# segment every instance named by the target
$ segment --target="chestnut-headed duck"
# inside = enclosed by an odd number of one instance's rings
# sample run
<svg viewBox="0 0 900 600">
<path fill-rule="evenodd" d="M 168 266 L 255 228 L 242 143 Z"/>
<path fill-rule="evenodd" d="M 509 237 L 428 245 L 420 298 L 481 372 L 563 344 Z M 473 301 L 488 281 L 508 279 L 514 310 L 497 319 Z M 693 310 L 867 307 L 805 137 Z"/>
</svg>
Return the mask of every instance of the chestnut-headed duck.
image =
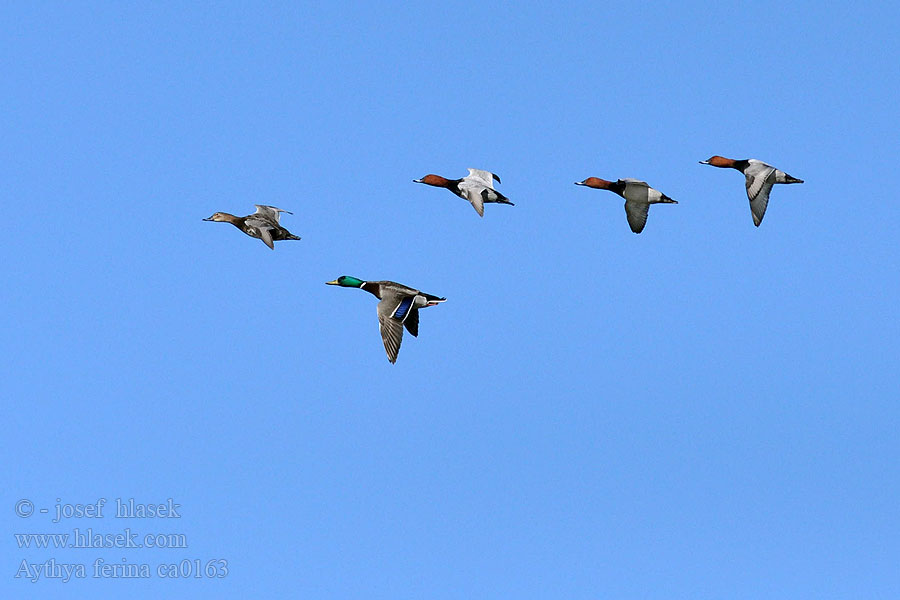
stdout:
<svg viewBox="0 0 900 600">
<path fill-rule="evenodd" d="M 469 201 L 475 209 L 479 216 L 483 217 L 485 203 L 497 203 L 515 205 L 509 199 L 493 188 L 491 181 L 495 180 L 500 184 L 500 178 L 496 175 L 487 171 L 469 168 L 469 175 L 463 179 L 449 180 L 439 175 L 429 174 L 420 179 L 412 180 L 415 182 L 448 189 L 458 196 Z"/>
<path fill-rule="evenodd" d="M 755 226 L 759 227 L 766 211 L 769 197 L 773 185 L 777 183 L 784 184 L 803 183 L 803 180 L 791 176 L 786 173 L 756 159 L 735 160 L 716 155 L 699 163 L 721 168 L 733 168 L 743 173 L 746 179 L 746 188 L 752 215 Z"/>
<path fill-rule="evenodd" d="M 619 195 L 625 199 L 625 208 L 627 219 L 632 231 L 636 234 L 641 233 L 647 221 L 650 204 L 663 203 L 677 204 L 677 202 L 659 191 L 649 186 L 646 182 L 635 179 L 620 179 L 615 182 L 609 181 L 595 177 L 590 177 L 574 184 L 593 188 L 609 190 Z"/>
<path fill-rule="evenodd" d="M 280 213 L 294 214 L 289 211 L 266 205 L 255 205 L 257 209 L 255 213 L 242 217 L 223 212 L 217 212 L 202 221 L 223 222 L 230 223 L 248 235 L 261 240 L 270 248 L 274 250 L 274 241 L 291 240 L 300 240 L 300 237 L 292 234 L 279 224 Z"/>
</svg>

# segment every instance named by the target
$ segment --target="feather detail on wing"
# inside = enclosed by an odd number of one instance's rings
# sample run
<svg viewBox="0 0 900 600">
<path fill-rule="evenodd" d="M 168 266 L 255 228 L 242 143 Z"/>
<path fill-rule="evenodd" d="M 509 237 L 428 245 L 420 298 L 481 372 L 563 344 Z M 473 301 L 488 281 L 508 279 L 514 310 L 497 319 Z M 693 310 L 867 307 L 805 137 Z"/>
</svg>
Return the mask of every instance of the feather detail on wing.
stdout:
<svg viewBox="0 0 900 600">
<path fill-rule="evenodd" d="M 272 249 L 274 249 L 274 240 L 272 232 L 278 228 L 278 225 L 271 222 L 271 220 L 260 217 L 255 217 L 252 215 L 245 220 L 245 226 L 249 227 L 256 234 L 255 237 L 259 237 L 264 243 Z"/>
<path fill-rule="evenodd" d="M 467 199 L 469 200 L 480 217 L 484 217 L 484 199 L 482 193 L 484 188 L 478 189 L 470 187 L 464 190 Z"/>
<path fill-rule="evenodd" d="M 411 335 L 418 337 L 419 317 L 419 309 L 413 309 L 409 311 L 409 315 L 404 322 L 404 325 Z"/>
<path fill-rule="evenodd" d="M 637 234 L 641 233 L 647 221 L 649 210 L 649 203 L 641 202 L 626 201 L 624 205 L 628 222 L 632 231 Z"/>
<path fill-rule="evenodd" d="M 499 178 L 490 172 L 483 170 L 468 168 L 469 176 L 464 179 L 477 180 L 485 186 L 491 188 L 493 187 L 493 180 L 495 179 L 499 182 Z"/>
<path fill-rule="evenodd" d="M 274 241 L 270 229 L 266 228 L 259 228 L 260 238 L 270 249 L 274 250 Z"/>
<path fill-rule="evenodd" d="M 290 215 L 294 213 L 279 208 L 266 205 L 255 205 L 257 209 L 254 214 L 267 218 L 273 219 L 277 224 L 279 221 L 281 212 L 285 212 Z"/>
<path fill-rule="evenodd" d="M 411 307 L 412 307 L 414 300 L 414 296 L 407 296 L 402 299 L 393 313 L 392 317 L 401 321 L 404 321 L 407 317 Z"/>
<path fill-rule="evenodd" d="M 775 169 L 770 167 L 767 171 L 759 173 L 755 175 L 746 175 L 746 186 L 748 198 L 750 202 L 751 211 L 754 223 L 758 227 L 761 223 L 766 211 L 770 193 L 775 181 Z"/>
<path fill-rule="evenodd" d="M 402 342 L 403 330 L 403 325 L 402 321 L 397 319 L 392 316 L 398 307 L 396 297 L 387 297 L 378 303 L 377 308 L 380 330 L 385 350 L 389 360 L 392 364 L 396 362 L 399 350 Z"/>
</svg>

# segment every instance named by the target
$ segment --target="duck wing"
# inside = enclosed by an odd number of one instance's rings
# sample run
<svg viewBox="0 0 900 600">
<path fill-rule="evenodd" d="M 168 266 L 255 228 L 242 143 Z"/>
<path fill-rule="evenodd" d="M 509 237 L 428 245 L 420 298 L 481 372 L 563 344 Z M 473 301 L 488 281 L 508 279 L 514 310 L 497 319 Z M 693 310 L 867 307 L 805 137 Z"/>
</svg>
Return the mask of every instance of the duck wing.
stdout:
<svg viewBox="0 0 900 600">
<path fill-rule="evenodd" d="M 459 183 L 459 196 L 469 201 L 475 209 L 479 217 L 484 217 L 484 198 L 481 194 L 487 189 L 483 182 L 476 180 L 472 180 L 467 177 Z"/>
<path fill-rule="evenodd" d="M 754 223 L 757 227 L 760 225 L 766 211 L 770 193 L 776 178 L 776 170 L 770 166 L 760 163 L 765 168 L 761 169 L 752 169 L 748 168 L 745 173 L 746 181 L 746 188 Z"/>
<path fill-rule="evenodd" d="M 468 168 L 469 175 L 464 180 L 476 180 L 485 186 L 491 188 L 494 179 L 500 184 L 500 180 L 498 176 L 490 172 L 483 170 Z"/>
<path fill-rule="evenodd" d="M 482 187 L 479 190 L 473 187 L 465 190 L 465 195 L 481 218 L 484 214 L 484 193 L 486 189 Z"/>
<path fill-rule="evenodd" d="M 293 214 L 292 212 L 272 206 L 264 205 L 254 205 L 257 209 L 254 215 L 259 215 L 265 218 L 271 219 L 278 223 L 280 218 L 280 213 L 285 212 L 289 214 Z"/>
<path fill-rule="evenodd" d="M 628 201 L 633 201 L 642 203 L 646 203 L 650 201 L 651 192 L 654 191 L 646 182 L 634 179 L 619 179 L 616 183 L 623 185 L 621 194 Z"/>
<path fill-rule="evenodd" d="M 416 337 L 418 336 L 419 318 L 419 309 L 414 308 L 409 311 L 409 315 L 403 323 L 406 328 L 410 334 Z"/>
<path fill-rule="evenodd" d="M 252 229 L 257 235 L 254 237 L 259 237 L 269 248 L 274 250 L 274 243 L 273 232 L 277 232 L 279 228 L 277 224 L 273 224 L 269 219 L 257 218 L 252 215 L 245 220 L 245 226 Z"/>
<path fill-rule="evenodd" d="M 383 295 L 382 300 L 378 303 L 377 308 L 380 330 L 385 350 L 389 360 L 392 364 L 396 362 L 402 340 L 404 323 L 413 311 L 412 307 L 415 296 L 403 295 L 391 291 Z M 416 327 L 418 316 L 416 315 Z"/>
<path fill-rule="evenodd" d="M 649 203 L 627 200 L 624 205 L 628 222 L 632 231 L 636 234 L 641 233 L 645 226 L 649 212 Z"/>
<path fill-rule="evenodd" d="M 274 250 L 274 242 L 271 229 L 264 228 L 259 230 L 260 238 L 270 249 Z"/>
</svg>

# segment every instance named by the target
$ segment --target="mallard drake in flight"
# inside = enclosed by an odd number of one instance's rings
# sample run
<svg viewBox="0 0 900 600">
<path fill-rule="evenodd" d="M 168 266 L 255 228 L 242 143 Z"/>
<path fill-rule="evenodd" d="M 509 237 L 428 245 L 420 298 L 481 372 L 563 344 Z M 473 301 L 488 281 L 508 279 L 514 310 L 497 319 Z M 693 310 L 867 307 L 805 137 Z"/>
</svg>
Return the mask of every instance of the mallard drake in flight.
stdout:
<svg viewBox="0 0 900 600">
<path fill-rule="evenodd" d="M 449 180 L 439 175 L 429 174 L 420 179 L 412 180 L 415 182 L 448 189 L 458 196 L 469 201 L 475 209 L 479 216 L 484 217 L 484 203 L 499 203 L 515 206 L 512 202 L 501 193 L 493 189 L 492 183 L 494 179 L 500 184 L 500 178 L 496 175 L 487 171 L 469 168 L 469 175 L 463 179 Z"/>
<path fill-rule="evenodd" d="M 289 211 L 266 205 L 255 205 L 257 209 L 255 213 L 242 217 L 223 212 L 217 212 L 202 221 L 225 222 L 230 223 L 248 235 L 261 240 L 270 248 L 274 250 L 274 241 L 289 240 L 300 240 L 301 238 L 292 234 L 279 224 L 279 217 L 282 212 L 293 214 Z"/>
<path fill-rule="evenodd" d="M 774 183 L 783 184 L 804 183 L 804 181 L 793 177 L 788 174 L 756 159 L 735 160 L 716 155 L 699 163 L 721 168 L 733 168 L 745 174 L 745 182 L 753 219 L 755 226 L 759 227 L 766 211 L 770 193 Z"/>
<path fill-rule="evenodd" d="M 625 207 L 628 223 L 635 234 L 640 234 L 646 223 L 649 212 L 649 205 L 657 203 L 668 203 L 677 204 L 677 202 L 659 191 L 651 187 L 645 182 L 635 179 L 620 179 L 615 182 L 609 181 L 595 177 L 590 177 L 581 182 L 575 182 L 575 184 L 598 189 L 605 189 L 613 192 L 621 196 L 626 200 Z"/>
<path fill-rule="evenodd" d="M 365 281 L 349 276 L 342 276 L 326 284 L 358 288 L 368 292 L 381 299 L 376 308 L 384 346 L 389 360 L 392 364 L 396 362 L 402 339 L 404 325 L 411 335 L 418 337 L 419 308 L 430 307 L 447 300 L 392 281 Z"/>
</svg>

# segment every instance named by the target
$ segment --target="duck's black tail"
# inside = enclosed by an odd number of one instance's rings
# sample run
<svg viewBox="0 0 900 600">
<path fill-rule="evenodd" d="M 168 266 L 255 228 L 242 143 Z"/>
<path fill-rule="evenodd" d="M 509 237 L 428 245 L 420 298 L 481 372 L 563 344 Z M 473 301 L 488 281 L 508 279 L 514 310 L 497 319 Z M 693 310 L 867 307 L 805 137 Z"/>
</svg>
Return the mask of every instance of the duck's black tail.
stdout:
<svg viewBox="0 0 900 600">
<path fill-rule="evenodd" d="M 496 203 L 500 203 L 515 206 L 510 200 L 501 193 L 495 190 L 493 190 L 497 197 L 494 201 Z"/>
</svg>

